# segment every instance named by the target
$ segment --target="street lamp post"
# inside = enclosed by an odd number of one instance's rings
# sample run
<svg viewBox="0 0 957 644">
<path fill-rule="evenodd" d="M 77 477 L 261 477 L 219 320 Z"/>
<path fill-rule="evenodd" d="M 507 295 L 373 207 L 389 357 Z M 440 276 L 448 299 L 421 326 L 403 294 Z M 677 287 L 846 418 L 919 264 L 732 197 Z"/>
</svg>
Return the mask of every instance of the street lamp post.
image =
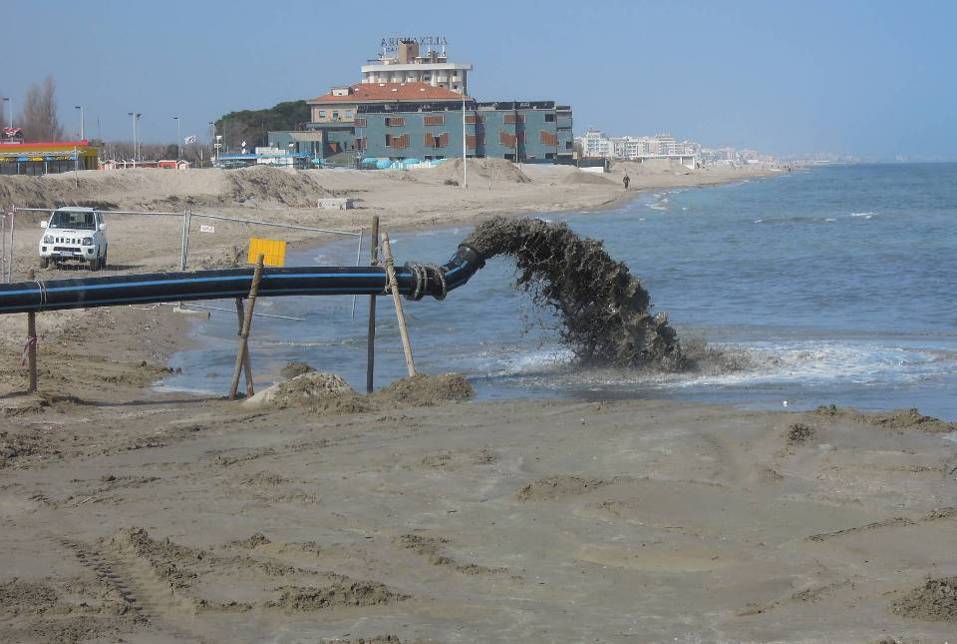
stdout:
<svg viewBox="0 0 957 644">
<path fill-rule="evenodd" d="M 463 88 L 462 105 L 462 146 L 463 174 L 463 181 L 462 185 L 463 189 L 467 189 L 467 141 L 466 118 L 466 96 Z"/>
<path fill-rule="evenodd" d="M 86 137 L 86 132 L 84 127 L 83 118 L 83 105 L 73 105 L 74 109 L 80 110 L 80 140 L 83 141 Z"/>
<path fill-rule="evenodd" d="M 136 162 L 138 155 L 137 126 L 138 120 L 142 117 L 141 113 L 130 112 L 127 114 L 131 117 L 132 123 L 133 145 L 133 156 L 132 160 L 134 169 L 136 166 Z"/>
<path fill-rule="evenodd" d="M 134 111 L 127 114 L 131 117 L 132 127 L 132 158 L 133 166 L 135 169 L 136 157 L 136 120 Z"/>
<path fill-rule="evenodd" d="M 210 122 L 208 123 L 210 130 L 210 147 L 209 149 L 211 157 L 211 164 L 214 154 L 214 146 L 216 134 L 215 122 Z"/>
<path fill-rule="evenodd" d="M 75 109 L 79 110 L 80 116 L 80 140 L 85 140 L 85 134 L 84 113 L 82 105 L 76 105 Z"/>
<path fill-rule="evenodd" d="M 181 160 L 181 145 L 182 141 L 181 137 L 181 133 L 180 116 L 175 116 L 172 118 L 176 121 L 177 127 L 177 161 Z"/>
</svg>

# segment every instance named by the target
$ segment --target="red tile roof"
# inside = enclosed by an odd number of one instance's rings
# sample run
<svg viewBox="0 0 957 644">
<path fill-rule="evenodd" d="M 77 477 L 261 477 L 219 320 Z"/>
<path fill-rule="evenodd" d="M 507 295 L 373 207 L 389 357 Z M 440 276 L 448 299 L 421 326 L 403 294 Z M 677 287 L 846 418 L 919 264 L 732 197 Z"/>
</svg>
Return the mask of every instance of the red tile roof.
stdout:
<svg viewBox="0 0 957 644">
<path fill-rule="evenodd" d="M 349 95 L 337 96 L 329 93 L 310 100 L 308 104 L 346 103 L 410 101 L 462 101 L 462 95 L 441 87 L 434 87 L 426 83 L 416 82 L 407 83 L 362 83 L 351 86 Z"/>
</svg>

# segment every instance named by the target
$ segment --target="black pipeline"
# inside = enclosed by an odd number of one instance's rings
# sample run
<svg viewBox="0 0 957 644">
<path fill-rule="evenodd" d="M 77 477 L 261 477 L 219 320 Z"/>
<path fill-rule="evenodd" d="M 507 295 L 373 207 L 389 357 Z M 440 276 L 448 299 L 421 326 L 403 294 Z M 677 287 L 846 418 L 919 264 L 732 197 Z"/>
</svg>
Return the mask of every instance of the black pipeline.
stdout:
<svg viewBox="0 0 957 644">
<path fill-rule="evenodd" d="M 175 272 L 45 281 L 41 280 L 0 285 L 0 314 L 153 303 L 244 297 L 249 293 L 254 270 L 250 268 L 188 272 Z M 268 268 L 264 272 L 259 289 L 259 297 L 307 295 L 370 295 L 384 293 L 387 286 L 386 270 L 381 267 L 300 267 L 296 268 Z M 444 266 L 409 264 L 396 268 L 396 279 L 400 292 L 408 298 L 416 300 L 428 295 L 441 300 L 447 292 L 465 283 L 484 263 L 484 259 L 470 246 L 463 244 Z"/>
</svg>

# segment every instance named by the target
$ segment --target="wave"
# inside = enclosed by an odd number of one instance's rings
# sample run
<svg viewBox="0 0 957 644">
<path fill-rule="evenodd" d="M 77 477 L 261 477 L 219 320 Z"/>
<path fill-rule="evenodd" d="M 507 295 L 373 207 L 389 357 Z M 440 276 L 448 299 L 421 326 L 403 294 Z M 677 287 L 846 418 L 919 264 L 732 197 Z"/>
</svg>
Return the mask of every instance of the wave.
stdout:
<svg viewBox="0 0 957 644">
<path fill-rule="evenodd" d="M 554 348 L 525 352 L 486 354 L 478 366 L 481 377 L 514 380 L 521 385 L 532 384 L 549 389 L 585 388 L 594 390 L 631 388 L 680 389 L 699 387 L 731 388 L 758 385 L 832 385 L 838 383 L 866 386 L 905 385 L 957 374 L 957 352 L 927 348 L 910 348 L 871 342 L 823 342 L 818 341 L 770 342 L 712 345 L 693 340 L 686 343 L 684 350 L 694 364 L 691 369 L 679 372 L 606 368 L 582 368 L 569 350 Z"/>
</svg>

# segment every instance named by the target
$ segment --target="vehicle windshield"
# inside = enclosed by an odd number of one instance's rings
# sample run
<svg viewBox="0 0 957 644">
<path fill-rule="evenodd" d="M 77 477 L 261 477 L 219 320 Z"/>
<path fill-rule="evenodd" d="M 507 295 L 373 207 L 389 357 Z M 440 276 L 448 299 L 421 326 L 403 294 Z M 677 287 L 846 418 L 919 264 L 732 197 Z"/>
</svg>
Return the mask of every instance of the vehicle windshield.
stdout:
<svg viewBox="0 0 957 644">
<path fill-rule="evenodd" d="M 73 229 L 88 230 L 95 230 L 95 220 L 93 212 L 59 210 L 55 212 L 50 221 L 49 228 Z"/>
</svg>

